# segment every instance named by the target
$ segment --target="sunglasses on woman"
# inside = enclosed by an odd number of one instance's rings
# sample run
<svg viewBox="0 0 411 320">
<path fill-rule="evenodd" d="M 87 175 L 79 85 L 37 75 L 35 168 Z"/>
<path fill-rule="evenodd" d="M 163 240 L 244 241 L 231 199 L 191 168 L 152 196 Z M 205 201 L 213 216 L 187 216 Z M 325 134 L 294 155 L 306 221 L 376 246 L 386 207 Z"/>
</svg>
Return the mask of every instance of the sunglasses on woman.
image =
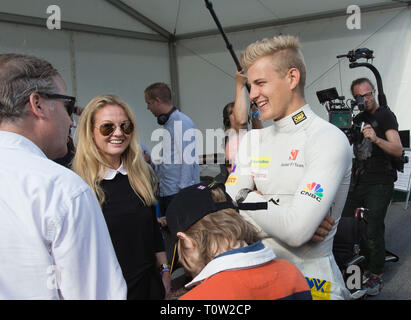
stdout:
<svg viewBox="0 0 411 320">
<path fill-rule="evenodd" d="M 100 125 L 99 128 L 100 133 L 104 136 L 107 136 L 111 134 L 116 130 L 117 126 L 117 125 L 111 122 L 107 122 Z M 121 130 L 123 133 L 128 135 L 132 133 L 134 129 L 133 123 L 130 121 L 123 121 L 125 122 L 121 122 L 119 126 Z"/>
</svg>

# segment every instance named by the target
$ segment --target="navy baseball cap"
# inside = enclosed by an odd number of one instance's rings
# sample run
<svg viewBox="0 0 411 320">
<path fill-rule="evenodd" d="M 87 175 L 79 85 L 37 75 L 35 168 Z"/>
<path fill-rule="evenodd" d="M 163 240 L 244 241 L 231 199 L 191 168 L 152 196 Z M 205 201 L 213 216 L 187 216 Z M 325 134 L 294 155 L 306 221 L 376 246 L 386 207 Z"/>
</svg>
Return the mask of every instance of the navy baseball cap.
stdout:
<svg viewBox="0 0 411 320">
<path fill-rule="evenodd" d="M 171 240 L 173 245 L 178 241 L 177 233 L 186 231 L 188 229 L 194 224 L 205 216 L 209 214 L 220 210 L 229 208 L 236 209 L 236 208 L 231 197 L 226 193 L 224 184 L 218 183 L 214 183 L 208 184 L 204 183 L 200 183 L 185 188 L 179 191 L 170 203 L 166 211 L 166 215 L 167 225 L 171 234 Z M 224 193 L 227 199 L 225 202 L 214 202 L 210 191 L 216 188 L 220 188 Z"/>
</svg>

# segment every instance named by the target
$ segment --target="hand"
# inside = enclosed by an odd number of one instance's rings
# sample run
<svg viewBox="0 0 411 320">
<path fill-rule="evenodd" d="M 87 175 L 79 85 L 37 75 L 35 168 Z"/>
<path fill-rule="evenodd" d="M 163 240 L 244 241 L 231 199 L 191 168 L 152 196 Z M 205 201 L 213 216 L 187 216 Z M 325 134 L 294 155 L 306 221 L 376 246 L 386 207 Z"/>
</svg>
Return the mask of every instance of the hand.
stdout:
<svg viewBox="0 0 411 320">
<path fill-rule="evenodd" d="M 164 215 L 163 217 L 157 218 L 158 223 L 159 223 L 162 228 L 166 227 L 167 225 L 166 217 Z"/>
<path fill-rule="evenodd" d="M 324 241 L 326 236 L 328 235 L 332 228 L 335 224 L 335 222 L 333 218 L 331 216 L 327 215 L 321 223 L 320 225 L 311 239 L 311 241 L 316 242 L 320 242 Z"/>
<path fill-rule="evenodd" d="M 377 137 L 375 132 L 371 125 L 367 124 L 366 124 L 363 129 L 362 132 L 365 138 L 369 139 L 371 142 L 376 143 L 378 137 Z"/>
<path fill-rule="evenodd" d="M 247 82 L 247 77 L 244 73 L 244 71 L 237 71 L 236 74 L 236 84 L 237 88 L 241 89 L 245 87 Z"/>
<path fill-rule="evenodd" d="M 143 151 L 143 156 L 145 160 L 148 164 L 151 164 L 151 160 L 150 157 L 144 149 Z"/>
<path fill-rule="evenodd" d="M 166 300 L 170 300 L 172 291 L 171 278 L 170 272 L 167 271 L 162 273 L 162 282 L 165 289 L 165 295 L 164 299 Z"/>
<path fill-rule="evenodd" d="M 146 162 L 147 163 L 154 169 L 155 168 L 150 156 L 144 149 L 143 151 L 143 155 L 144 159 Z"/>
</svg>

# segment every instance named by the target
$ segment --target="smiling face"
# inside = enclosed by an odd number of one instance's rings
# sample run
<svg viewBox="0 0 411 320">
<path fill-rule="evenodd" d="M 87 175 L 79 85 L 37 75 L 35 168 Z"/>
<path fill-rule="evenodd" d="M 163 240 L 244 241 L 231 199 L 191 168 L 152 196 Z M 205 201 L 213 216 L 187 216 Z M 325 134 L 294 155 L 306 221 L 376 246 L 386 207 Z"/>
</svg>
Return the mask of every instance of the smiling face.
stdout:
<svg viewBox="0 0 411 320">
<path fill-rule="evenodd" d="M 129 146 L 132 133 L 127 134 L 122 131 L 120 126 L 124 123 L 130 121 L 124 109 L 117 105 L 106 105 L 98 110 L 94 116 L 94 126 L 93 133 L 94 141 L 100 153 L 115 170 L 121 165 L 121 156 Z M 114 124 L 115 128 L 113 132 L 105 136 L 100 131 L 100 125 Z"/>
<path fill-rule="evenodd" d="M 247 70 L 248 80 L 250 84 L 250 99 L 255 101 L 260 110 L 260 116 L 262 120 L 272 120 L 276 121 L 281 119 L 294 111 L 289 109 L 292 99 L 292 89 L 296 86 L 290 82 L 291 80 L 289 76 L 290 69 L 285 76 L 281 76 L 276 70 L 274 65 L 272 56 L 264 56 L 255 61 Z"/>
</svg>

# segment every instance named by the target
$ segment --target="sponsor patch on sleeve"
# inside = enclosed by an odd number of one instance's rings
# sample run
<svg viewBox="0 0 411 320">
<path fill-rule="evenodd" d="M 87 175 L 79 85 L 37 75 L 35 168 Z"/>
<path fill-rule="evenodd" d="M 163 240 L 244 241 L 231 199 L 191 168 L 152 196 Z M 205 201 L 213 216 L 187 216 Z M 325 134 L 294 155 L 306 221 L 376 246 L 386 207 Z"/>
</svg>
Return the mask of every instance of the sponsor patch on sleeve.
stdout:
<svg viewBox="0 0 411 320">
<path fill-rule="evenodd" d="M 305 195 L 310 197 L 314 199 L 318 202 L 322 202 L 321 201 L 323 197 L 324 191 L 323 187 L 319 184 L 315 182 L 314 182 L 306 185 L 302 191 L 300 193 L 303 195 Z"/>
</svg>

